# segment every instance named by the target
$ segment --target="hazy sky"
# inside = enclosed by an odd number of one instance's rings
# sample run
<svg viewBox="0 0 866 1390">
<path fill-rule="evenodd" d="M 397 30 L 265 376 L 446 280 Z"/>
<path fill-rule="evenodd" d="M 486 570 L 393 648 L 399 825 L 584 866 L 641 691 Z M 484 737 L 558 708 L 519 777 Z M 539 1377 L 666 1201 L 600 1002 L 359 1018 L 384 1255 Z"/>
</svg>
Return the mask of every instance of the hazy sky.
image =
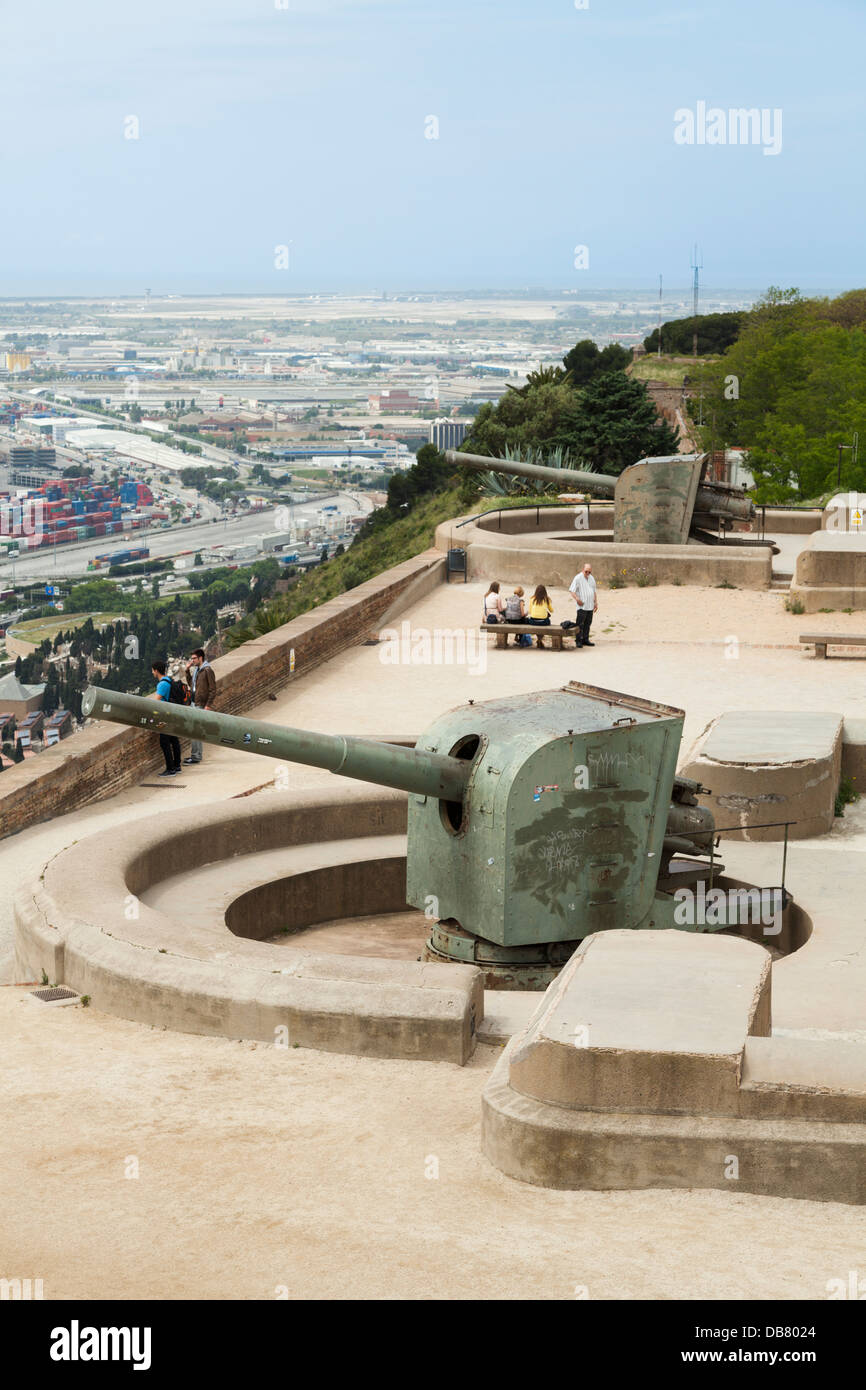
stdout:
<svg viewBox="0 0 866 1390">
<path fill-rule="evenodd" d="M 42 0 L 33 7 L 4 0 L 0 36 L 3 207 L 0 219 L 0 294 L 109 293 L 342 289 L 652 286 L 687 283 L 690 245 L 701 243 L 707 287 L 847 287 L 863 284 L 866 2 L 860 0 L 723 0 L 665 5 L 646 0 L 523 0 L 142 0 Z M 699 143 L 698 106 L 766 110 L 764 144 Z M 694 144 L 675 142 L 689 133 L 683 111 L 695 113 Z"/>
</svg>

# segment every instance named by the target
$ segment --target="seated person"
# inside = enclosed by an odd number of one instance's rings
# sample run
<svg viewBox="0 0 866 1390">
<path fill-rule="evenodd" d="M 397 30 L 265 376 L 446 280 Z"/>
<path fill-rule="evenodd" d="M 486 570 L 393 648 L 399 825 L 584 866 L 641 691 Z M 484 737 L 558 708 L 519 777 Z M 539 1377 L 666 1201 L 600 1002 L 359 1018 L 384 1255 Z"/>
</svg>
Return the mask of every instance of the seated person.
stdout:
<svg viewBox="0 0 866 1390">
<path fill-rule="evenodd" d="M 524 597 L 524 590 L 519 585 L 505 601 L 505 610 L 504 619 L 506 623 L 513 624 L 528 622 Z M 517 645 L 531 645 L 531 638 L 527 635 L 515 634 L 515 641 Z M 508 634 L 505 634 L 505 645 L 508 645 Z"/>
<path fill-rule="evenodd" d="M 550 626 L 553 607 L 545 586 L 539 583 L 529 601 L 529 624 L 540 627 Z M 538 648 L 542 648 L 543 642 L 540 633 L 537 642 Z"/>
<path fill-rule="evenodd" d="M 505 610 L 505 604 L 499 593 L 500 586 L 498 581 L 493 581 L 484 597 L 483 606 L 483 619 L 485 623 L 498 623 Z"/>
</svg>

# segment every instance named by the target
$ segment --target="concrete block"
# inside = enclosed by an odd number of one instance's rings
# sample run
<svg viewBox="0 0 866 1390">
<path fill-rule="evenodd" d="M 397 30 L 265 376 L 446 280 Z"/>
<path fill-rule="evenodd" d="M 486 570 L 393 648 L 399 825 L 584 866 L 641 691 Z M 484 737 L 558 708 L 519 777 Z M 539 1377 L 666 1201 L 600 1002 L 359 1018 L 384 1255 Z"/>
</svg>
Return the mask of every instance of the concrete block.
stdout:
<svg viewBox="0 0 866 1390">
<path fill-rule="evenodd" d="M 517 1093 L 509 1083 L 510 1059 L 520 1040 L 514 1039 L 500 1057 L 484 1092 L 482 1107 L 482 1150 L 491 1163 L 510 1178 L 530 1184 L 565 1190 L 706 1189 L 853 1204 L 866 1203 L 866 1125 L 814 1121 L 573 1111 L 543 1103 Z"/>
<path fill-rule="evenodd" d="M 790 821 L 789 838 L 798 839 L 826 833 L 833 826 L 835 801 L 842 764 L 842 716 L 804 711 L 738 711 L 727 712 L 711 723 L 692 747 L 680 771 L 710 789 L 701 795 L 701 802 L 712 810 L 716 824 L 728 838 L 756 840 L 782 840 L 784 828 L 760 828 L 765 823 Z"/>
<path fill-rule="evenodd" d="M 613 930 L 587 937 L 548 990 L 543 1008 L 537 1013 L 511 1054 L 509 1083 L 518 1094 L 566 1108 L 667 1113 L 736 1113 L 743 1048 L 749 1034 L 768 1034 L 770 1029 L 770 957 L 764 949 L 736 938 L 678 932 Z"/>
<path fill-rule="evenodd" d="M 798 599 L 804 606 L 804 612 L 813 613 L 823 608 L 841 609 L 845 608 L 866 609 L 866 535 L 828 530 L 814 532 L 806 546 L 798 555 L 790 593 L 791 599 Z"/>
<path fill-rule="evenodd" d="M 843 774 L 853 779 L 861 793 L 866 792 L 866 719 L 845 717 L 843 724 L 842 739 L 842 753 L 841 770 Z"/>
<path fill-rule="evenodd" d="M 752 1037 L 747 1040 L 744 1052 L 740 1104 L 740 1113 L 745 1116 L 804 1118 L 838 1121 L 866 1122 L 866 1045 L 856 1042 L 783 1036 L 779 1037 Z"/>
<path fill-rule="evenodd" d="M 848 1203 L 866 1203 L 866 1043 L 770 1036 L 768 953 L 746 941 L 672 932 L 615 932 L 588 938 L 551 987 L 530 1022 L 505 1048 L 485 1089 L 482 1106 L 482 1148 L 492 1163 L 509 1177 L 529 1183 L 562 1189 L 707 1188 Z"/>
</svg>

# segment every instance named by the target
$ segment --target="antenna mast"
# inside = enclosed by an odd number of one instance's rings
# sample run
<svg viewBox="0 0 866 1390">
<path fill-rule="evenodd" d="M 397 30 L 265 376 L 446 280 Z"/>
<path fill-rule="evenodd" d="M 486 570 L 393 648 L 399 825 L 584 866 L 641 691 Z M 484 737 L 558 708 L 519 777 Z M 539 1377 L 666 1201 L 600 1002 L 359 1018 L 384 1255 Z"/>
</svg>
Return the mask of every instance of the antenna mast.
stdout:
<svg viewBox="0 0 866 1390">
<path fill-rule="evenodd" d="M 690 263 L 694 273 L 693 280 L 693 316 L 697 319 L 699 312 L 699 277 L 700 271 L 703 267 L 702 257 L 697 243 L 695 243 Z M 697 326 L 696 324 L 693 336 L 693 356 L 697 357 L 697 347 L 698 339 Z"/>
</svg>

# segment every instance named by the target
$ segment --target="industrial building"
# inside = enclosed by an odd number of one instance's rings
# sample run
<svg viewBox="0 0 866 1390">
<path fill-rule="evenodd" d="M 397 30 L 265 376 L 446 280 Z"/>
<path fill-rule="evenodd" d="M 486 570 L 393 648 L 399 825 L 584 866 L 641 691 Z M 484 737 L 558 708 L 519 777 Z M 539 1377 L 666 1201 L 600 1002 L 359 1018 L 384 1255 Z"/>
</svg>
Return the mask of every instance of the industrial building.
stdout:
<svg viewBox="0 0 866 1390">
<path fill-rule="evenodd" d="M 422 406 L 422 401 L 417 397 L 410 394 L 406 389 L 384 389 L 380 393 L 369 396 L 368 401 L 371 412 L 388 413 L 417 412 Z M 427 400 L 423 404 L 429 407 L 434 402 Z"/>
<path fill-rule="evenodd" d="M 5 365 L 7 370 L 12 373 L 27 371 L 31 366 L 31 357 L 29 353 L 18 351 L 5 352 Z"/>
<path fill-rule="evenodd" d="M 458 448 L 466 436 L 469 427 L 468 423 L 447 418 L 441 418 L 431 423 L 429 433 L 429 442 L 435 446 L 439 451 Z"/>
</svg>

